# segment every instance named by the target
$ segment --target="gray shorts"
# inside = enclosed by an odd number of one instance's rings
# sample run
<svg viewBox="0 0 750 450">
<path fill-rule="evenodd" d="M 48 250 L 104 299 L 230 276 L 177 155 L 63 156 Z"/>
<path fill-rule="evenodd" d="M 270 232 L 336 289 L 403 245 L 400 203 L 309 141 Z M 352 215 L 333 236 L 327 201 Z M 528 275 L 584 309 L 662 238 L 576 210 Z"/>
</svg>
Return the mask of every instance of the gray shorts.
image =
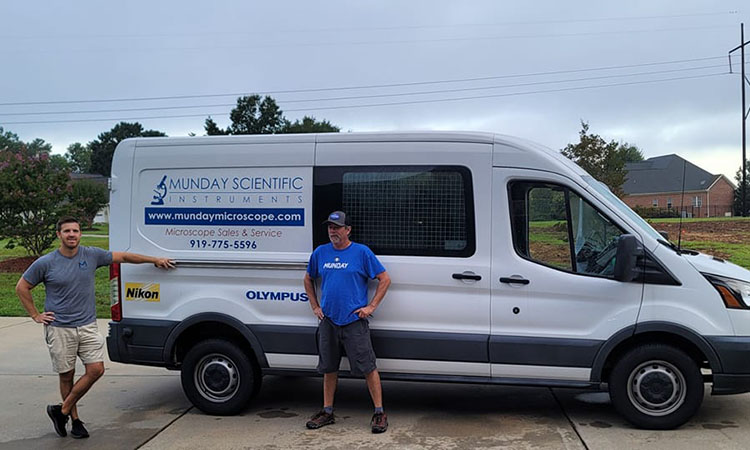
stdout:
<svg viewBox="0 0 750 450">
<path fill-rule="evenodd" d="M 352 374 L 356 376 L 364 376 L 376 369 L 376 357 L 372 347 L 369 328 L 367 320 L 361 319 L 344 326 L 339 326 L 331 322 L 329 318 L 324 318 L 318 325 L 318 345 L 319 357 L 318 372 L 324 374 L 338 371 L 342 355 L 343 348 L 349 360 Z"/>
</svg>

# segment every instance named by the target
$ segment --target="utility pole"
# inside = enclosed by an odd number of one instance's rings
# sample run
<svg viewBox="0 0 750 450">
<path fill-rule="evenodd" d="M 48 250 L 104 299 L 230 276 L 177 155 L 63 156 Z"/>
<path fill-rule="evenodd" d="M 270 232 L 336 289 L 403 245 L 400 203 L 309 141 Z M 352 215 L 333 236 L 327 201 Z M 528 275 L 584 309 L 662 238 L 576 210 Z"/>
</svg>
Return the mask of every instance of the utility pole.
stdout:
<svg viewBox="0 0 750 450">
<path fill-rule="evenodd" d="M 744 23 L 741 23 L 741 34 L 740 45 L 729 51 L 729 59 L 730 73 L 732 73 L 731 57 L 732 53 L 739 49 L 741 52 L 741 83 L 742 117 L 742 174 L 741 197 L 741 215 L 745 217 L 747 209 L 747 195 L 746 188 L 747 184 L 746 151 L 746 123 L 748 115 L 750 111 L 745 109 L 746 99 L 746 83 L 750 85 L 750 80 L 746 77 L 745 70 L 745 46 L 750 44 L 750 41 L 744 42 Z"/>
</svg>

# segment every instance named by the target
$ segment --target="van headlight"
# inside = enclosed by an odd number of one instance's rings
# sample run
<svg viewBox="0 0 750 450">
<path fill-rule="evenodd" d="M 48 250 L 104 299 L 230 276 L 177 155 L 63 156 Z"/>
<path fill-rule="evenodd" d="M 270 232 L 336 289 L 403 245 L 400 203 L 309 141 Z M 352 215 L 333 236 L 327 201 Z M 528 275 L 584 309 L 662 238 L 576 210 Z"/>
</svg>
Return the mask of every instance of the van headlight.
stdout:
<svg viewBox="0 0 750 450">
<path fill-rule="evenodd" d="M 731 278 L 710 274 L 703 273 L 704 277 L 716 288 L 727 308 L 736 309 L 750 309 L 750 283 Z"/>
</svg>

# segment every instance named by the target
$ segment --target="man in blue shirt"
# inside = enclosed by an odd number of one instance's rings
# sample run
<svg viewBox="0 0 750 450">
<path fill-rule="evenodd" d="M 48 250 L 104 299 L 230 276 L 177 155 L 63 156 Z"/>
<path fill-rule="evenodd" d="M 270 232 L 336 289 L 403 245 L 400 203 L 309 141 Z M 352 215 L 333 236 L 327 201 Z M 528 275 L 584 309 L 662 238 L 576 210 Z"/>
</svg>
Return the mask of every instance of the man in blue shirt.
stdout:
<svg viewBox="0 0 750 450">
<path fill-rule="evenodd" d="M 59 249 L 40 257 L 27 269 L 17 283 L 16 292 L 23 306 L 34 321 L 44 325 L 44 335 L 50 354 L 54 371 L 59 374 L 59 384 L 63 403 L 58 405 L 47 405 L 47 412 L 53 423 L 56 432 L 63 438 L 67 435 L 66 426 L 68 418 L 72 418 L 71 435 L 75 438 L 84 438 L 90 436 L 78 415 L 76 404 L 104 373 L 104 339 L 97 328 L 95 290 L 95 272 L 98 267 L 116 263 L 152 263 L 157 267 L 164 269 L 174 268 L 174 262 L 167 258 L 160 258 L 125 252 L 110 252 L 99 248 L 80 246 L 81 233 L 80 224 L 76 218 L 66 217 L 57 222 L 57 236 L 60 241 Z M 40 314 L 34 304 L 31 292 L 38 283 L 45 283 L 45 311 Z M 76 358 L 81 358 L 86 372 L 74 383 Z"/>
<path fill-rule="evenodd" d="M 382 403 L 382 390 L 369 331 L 368 320 L 383 299 L 390 284 L 390 278 L 382 264 L 367 246 L 352 242 L 349 238 L 352 227 L 349 219 L 343 211 L 335 211 L 329 215 L 326 221 L 330 243 L 318 247 L 311 255 L 304 281 L 304 286 L 313 312 L 319 320 L 318 333 L 319 360 L 318 371 L 324 375 L 324 400 L 323 409 L 314 415 L 306 424 L 307 428 L 316 429 L 335 422 L 333 406 L 342 346 L 348 357 L 353 375 L 364 375 L 375 409 L 371 424 L 372 433 L 385 432 L 389 424 Z M 378 279 L 378 284 L 372 300 L 368 304 L 367 293 L 367 282 L 371 279 Z M 321 279 L 321 297 L 319 302 L 314 284 L 317 278 Z"/>
</svg>

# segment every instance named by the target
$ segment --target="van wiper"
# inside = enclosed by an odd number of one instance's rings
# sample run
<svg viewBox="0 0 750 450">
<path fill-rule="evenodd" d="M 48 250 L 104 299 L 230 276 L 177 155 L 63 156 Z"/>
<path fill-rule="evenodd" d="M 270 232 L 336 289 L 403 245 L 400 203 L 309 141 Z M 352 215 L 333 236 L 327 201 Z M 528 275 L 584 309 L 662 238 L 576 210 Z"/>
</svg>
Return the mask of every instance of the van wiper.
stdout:
<svg viewBox="0 0 750 450">
<path fill-rule="evenodd" d="M 677 253 L 680 254 L 680 252 L 676 245 L 666 240 L 662 239 L 657 239 L 657 242 L 673 250 Z"/>
<path fill-rule="evenodd" d="M 661 239 L 656 240 L 661 244 L 673 250 L 678 254 L 698 255 L 700 253 L 699 252 L 682 248 L 678 248 L 678 246 L 671 242 Z"/>
</svg>

